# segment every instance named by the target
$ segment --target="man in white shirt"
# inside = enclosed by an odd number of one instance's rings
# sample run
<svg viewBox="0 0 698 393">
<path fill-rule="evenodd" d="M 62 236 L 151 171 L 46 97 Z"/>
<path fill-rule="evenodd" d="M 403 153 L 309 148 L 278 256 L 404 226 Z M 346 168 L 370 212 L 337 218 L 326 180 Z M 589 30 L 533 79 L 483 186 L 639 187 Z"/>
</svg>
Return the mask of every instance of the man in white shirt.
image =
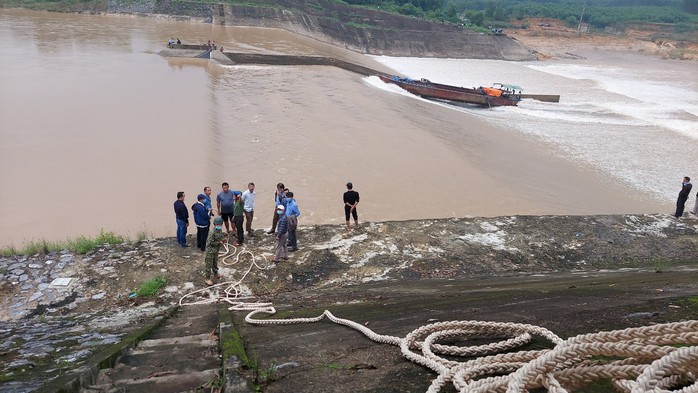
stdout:
<svg viewBox="0 0 698 393">
<path fill-rule="evenodd" d="M 246 225 L 246 229 L 245 229 L 249 236 L 255 236 L 252 227 L 252 222 L 254 214 L 254 201 L 256 194 L 254 191 L 255 187 L 254 183 L 250 182 L 248 185 L 248 189 L 242 195 L 242 199 L 244 203 L 244 212 Z"/>
</svg>

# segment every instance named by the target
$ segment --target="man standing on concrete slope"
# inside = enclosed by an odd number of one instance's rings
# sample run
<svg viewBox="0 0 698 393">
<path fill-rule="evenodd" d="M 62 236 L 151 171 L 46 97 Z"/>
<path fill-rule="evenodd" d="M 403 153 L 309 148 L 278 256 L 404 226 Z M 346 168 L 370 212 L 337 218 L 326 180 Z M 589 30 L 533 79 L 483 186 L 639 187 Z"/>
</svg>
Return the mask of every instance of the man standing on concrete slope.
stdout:
<svg viewBox="0 0 698 393">
<path fill-rule="evenodd" d="M 674 216 L 678 218 L 682 217 L 684 210 L 686 201 L 688 200 L 692 186 L 690 182 L 690 178 L 687 176 L 683 178 L 682 188 L 678 196 L 676 207 L 676 211 Z"/>
<path fill-rule="evenodd" d="M 244 215 L 244 203 L 241 197 L 242 193 L 239 191 L 234 191 L 235 200 L 234 204 L 233 213 L 233 220 L 235 227 L 235 233 L 237 237 L 237 241 L 233 246 L 241 246 L 244 241 L 244 231 L 243 227 Z"/>
<path fill-rule="evenodd" d="M 244 203 L 244 207 L 245 223 L 246 230 L 249 236 L 254 236 L 252 228 L 252 223 L 254 215 L 254 201 L 256 194 L 254 191 L 255 185 L 252 181 L 248 185 L 248 189 L 242 195 L 242 199 Z"/>
<path fill-rule="evenodd" d="M 275 210 L 271 229 L 266 234 L 273 234 L 276 232 L 276 228 L 279 218 L 277 213 L 276 206 L 283 205 L 283 201 L 285 197 L 285 192 L 284 194 L 285 187 L 283 183 L 278 183 L 275 194 Z"/>
<path fill-rule="evenodd" d="M 217 263 L 220 246 L 227 241 L 228 234 L 222 231 L 223 221 L 221 217 L 215 217 L 213 221 L 214 223 L 214 229 L 210 234 L 207 240 L 205 250 L 206 248 L 205 259 L 205 273 L 206 279 L 205 283 L 210 286 L 214 284 L 211 280 L 212 277 L 217 280 L 221 278 L 218 273 L 218 265 Z"/>
<path fill-rule="evenodd" d="M 213 216 L 214 214 L 212 210 L 212 206 L 211 195 L 212 191 L 210 186 L 205 186 L 203 191 L 204 191 L 205 198 L 203 202 L 205 208 L 210 216 Z"/>
<path fill-rule="evenodd" d="M 222 218 L 227 232 L 231 233 L 231 223 L 233 228 L 232 233 L 235 234 L 235 227 L 232 223 L 233 219 L 233 212 L 235 197 L 233 192 L 229 188 L 229 184 L 225 181 L 222 185 L 222 190 L 217 196 L 217 211 L 218 215 Z"/>
<path fill-rule="evenodd" d="M 197 228 L 197 248 L 205 252 L 206 241 L 209 233 L 210 221 L 209 211 L 206 209 L 204 201 L 206 196 L 200 193 L 197 197 L 197 202 L 193 204 L 191 208 L 193 212 L 194 221 Z"/>
<path fill-rule="evenodd" d="M 355 223 L 355 228 L 359 229 L 358 218 L 358 213 L 356 207 L 359 202 L 359 193 L 353 190 L 353 185 L 350 181 L 346 184 L 347 190 L 343 195 L 344 207 L 345 209 L 346 227 L 348 231 L 350 228 L 350 214 L 353 218 Z"/>
<path fill-rule="evenodd" d="M 188 222 L 188 211 L 184 203 L 185 195 L 183 191 L 179 191 L 177 194 L 177 199 L 174 203 L 174 209 L 176 217 L 177 229 L 176 235 L 178 243 L 181 247 L 188 247 L 188 244 L 186 244 L 186 237 Z"/>
<path fill-rule="evenodd" d="M 298 217 L 300 216 L 300 212 L 296 201 L 294 198 L 293 192 L 289 191 L 286 194 L 286 205 L 285 214 L 288 220 L 288 238 L 287 245 L 290 251 L 297 251 L 297 229 Z"/>
<path fill-rule="evenodd" d="M 288 232 L 288 220 L 285 214 L 285 210 L 284 206 L 280 204 L 276 208 L 275 212 L 279 217 L 277 222 L 276 235 L 276 242 L 274 259 L 272 261 L 276 263 L 280 262 L 280 259 L 288 260 L 288 250 L 287 246 Z"/>
</svg>

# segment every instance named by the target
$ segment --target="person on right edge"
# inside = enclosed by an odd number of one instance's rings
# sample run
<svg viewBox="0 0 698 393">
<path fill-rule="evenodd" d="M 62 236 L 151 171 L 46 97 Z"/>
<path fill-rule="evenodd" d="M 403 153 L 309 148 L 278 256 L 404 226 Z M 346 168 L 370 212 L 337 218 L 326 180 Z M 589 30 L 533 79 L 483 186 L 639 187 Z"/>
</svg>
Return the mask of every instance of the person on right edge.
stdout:
<svg viewBox="0 0 698 393">
<path fill-rule="evenodd" d="M 676 207 L 676 211 L 674 215 L 677 219 L 678 218 L 682 217 L 684 210 L 686 201 L 688 200 L 690 192 L 692 188 L 692 184 L 690 182 L 690 178 L 687 176 L 683 178 L 682 184 L 682 188 L 678 196 Z"/>
<path fill-rule="evenodd" d="M 271 229 L 266 234 L 274 234 L 276 231 L 276 229 L 279 218 L 278 214 L 276 212 L 276 206 L 283 205 L 283 201 L 285 197 L 284 191 L 285 187 L 283 183 L 278 183 L 276 188 L 275 197 L 275 211 L 274 215 Z"/>
<path fill-rule="evenodd" d="M 697 216 L 698 216 L 698 192 L 696 195 L 696 201 L 694 205 L 693 210 L 690 212 L 693 214 Z"/>
<path fill-rule="evenodd" d="M 353 190 L 353 185 L 350 181 L 346 184 L 347 190 L 343 196 L 344 205 L 346 222 L 346 227 L 348 231 L 350 228 L 350 215 L 354 217 L 355 228 L 359 229 L 358 218 L 358 214 L 356 208 L 359 202 L 359 193 Z"/>
<path fill-rule="evenodd" d="M 279 216 L 277 223 L 276 230 L 276 238 L 275 255 L 272 261 L 276 263 L 280 262 L 280 259 L 288 260 L 288 250 L 287 246 L 288 232 L 288 222 L 287 218 L 285 214 L 285 209 L 283 205 L 279 204 L 276 209 L 275 214 Z"/>
</svg>

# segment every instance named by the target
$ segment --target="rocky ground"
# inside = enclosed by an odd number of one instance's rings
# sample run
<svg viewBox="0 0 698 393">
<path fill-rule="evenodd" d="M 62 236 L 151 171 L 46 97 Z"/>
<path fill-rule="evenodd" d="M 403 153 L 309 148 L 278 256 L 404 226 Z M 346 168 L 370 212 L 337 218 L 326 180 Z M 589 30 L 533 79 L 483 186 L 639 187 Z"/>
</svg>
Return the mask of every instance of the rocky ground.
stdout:
<svg viewBox="0 0 698 393">
<path fill-rule="evenodd" d="M 360 229 L 349 231 L 337 226 L 299 227 L 299 251 L 292 253 L 289 261 L 278 264 L 269 263 L 274 239 L 260 230 L 242 247 L 220 262 L 222 280 L 235 282 L 243 278 L 242 288 L 257 298 L 273 302 L 287 295 L 312 297 L 317 290 L 338 294 L 359 284 L 406 283 L 434 279 L 459 279 L 529 275 L 533 273 L 562 273 L 639 268 L 651 272 L 681 265 L 695 268 L 698 264 L 698 220 L 688 217 L 678 220 L 668 215 L 565 216 L 518 216 L 491 218 L 464 218 L 367 223 Z M 17 375 L 55 368 L 56 364 L 71 368 L 79 366 L 81 360 L 137 328 L 145 321 L 177 304 L 182 296 L 196 289 L 204 288 L 203 253 L 194 247 L 180 248 L 172 237 L 101 247 L 85 255 L 75 255 L 67 251 L 44 255 L 18 256 L 0 259 L 2 281 L 0 307 L 0 356 L 3 366 L 0 377 L 12 379 Z M 142 282 L 159 277 L 166 279 L 166 285 L 155 298 L 142 298 L 135 293 Z M 205 291 L 187 299 L 191 301 L 205 300 L 216 294 Z M 570 319 L 565 322 L 573 325 L 577 322 Z"/>
</svg>

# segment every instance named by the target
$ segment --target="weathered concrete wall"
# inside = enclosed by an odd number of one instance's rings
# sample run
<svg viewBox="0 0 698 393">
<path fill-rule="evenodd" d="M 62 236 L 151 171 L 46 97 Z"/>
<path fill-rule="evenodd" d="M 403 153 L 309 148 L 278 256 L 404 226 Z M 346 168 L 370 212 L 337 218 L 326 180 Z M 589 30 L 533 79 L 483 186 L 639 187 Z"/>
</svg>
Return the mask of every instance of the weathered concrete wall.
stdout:
<svg viewBox="0 0 698 393">
<path fill-rule="evenodd" d="M 280 0 L 272 6 L 258 5 L 204 4 L 195 2 L 164 0 L 152 0 L 145 3 L 125 4 L 116 0 L 109 0 L 106 12 L 165 15 L 171 18 L 219 24 L 279 28 L 363 53 L 379 55 L 516 60 L 531 60 L 535 58 L 528 49 L 505 35 L 488 35 L 475 33 L 457 26 L 445 25 L 395 14 L 352 7 L 343 4 L 321 1 L 318 8 L 307 7 L 304 2 L 292 0 Z"/>
<path fill-rule="evenodd" d="M 227 25 L 247 25 L 279 28 L 291 31 L 363 53 L 378 55 L 442 57 L 518 60 L 532 60 L 533 56 L 529 50 L 505 35 L 488 35 L 475 33 L 459 27 L 438 24 L 408 17 L 371 10 L 360 10 L 366 15 L 358 16 L 354 8 L 338 4 L 324 5 L 335 8 L 338 12 L 327 15 L 313 15 L 301 11 L 272 8 L 232 5 L 218 5 L 212 22 Z M 356 27 L 359 23 L 364 26 Z"/>
</svg>

